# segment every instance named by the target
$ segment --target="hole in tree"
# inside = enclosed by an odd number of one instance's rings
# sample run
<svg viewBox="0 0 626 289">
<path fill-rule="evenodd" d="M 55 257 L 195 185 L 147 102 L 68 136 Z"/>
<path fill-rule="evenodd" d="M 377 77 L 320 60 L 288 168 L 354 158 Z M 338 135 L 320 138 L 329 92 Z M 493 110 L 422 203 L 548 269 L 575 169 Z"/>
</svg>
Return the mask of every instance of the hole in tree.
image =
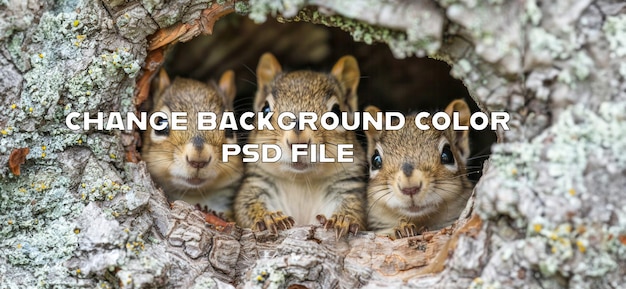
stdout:
<svg viewBox="0 0 626 289">
<path fill-rule="evenodd" d="M 406 59 L 395 59 L 387 45 L 379 43 L 371 45 L 355 42 L 349 34 L 339 29 L 307 23 L 293 23 L 283 24 L 271 19 L 260 25 L 254 23 L 246 17 L 232 14 L 217 21 L 211 36 L 198 36 L 189 42 L 177 44 L 167 53 L 164 66 L 172 79 L 177 76 L 205 81 L 218 79 L 227 70 L 232 69 L 235 73 L 237 94 L 234 105 L 237 112 L 252 111 L 253 98 L 257 88 L 255 70 L 261 55 L 266 52 L 273 53 L 286 71 L 305 69 L 328 72 L 336 61 L 344 55 L 352 55 L 357 59 L 361 73 L 361 78 L 358 89 L 359 107 L 361 111 L 368 105 L 374 105 L 385 111 L 413 112 L 442 110 L 453 100 L 463 98 L 469 105 L 472 113 L 480 111 L 461 81 L 450 76 L 450 67 L 444 62 L 432 59 L 411 57 Z M 491 130 L 476 131 L 470 130 L 470 156 L 467 166 L 468 178 L 474 183 L 480 178 L 482 171 L 482 164 L 488 158 L 491 146 L 496 140 L 496 134 Z M 246 141 L 245 134 L 238 142 L 242 143 Z"/>
<path fill-rule="evenodd" d="M 188 42 L 176 45 L 166 58 L 165 67 L 172 77 L 179 76 L 201 80 L 218 79 L 225 70 L 231 69 L 235 70 L 237 93 L 235 104 L 239 113 L 252 110 L 252 102 L 256 88 L 256 77 L 254 73 L 260 56 L 267 51 L 272 52 L 284 67 L 285 72 L 300 69 L 310 69 L 318 71 L 329 71 L 333 64 L 342 56 L 349 54 L 355 56 L 359 64 L 361 75 L 358 91 L 360 110 L 369 105 L 374 105 L 385 111 L 399 111 L 403 112 L 443 110 L 453 99 L 464 98 L 469 105 L 472 112 L 480 111 L 461 81 L 450 76 L 450 65 L 436 59 L 411 57 L 404 59 L 395 59 L 385 43 L 377 43 L 370 45 L 360 42 L 354 42 L 349 34 L 339 29 L 308 23 L 280 23 L 271 18 L 261 25 L 256 24 L 246 17 L 230 14 L 217 22 L 212 36 L 199 36 Z M 470 130 L 470 149 L 471 153 L 468 164 L 468 177 L 475 183 L 482 174 L 482 165 L 490 153 L 490 147 L 496 140 L 496 133 L 487 129 L 482 131 Z"/>
</svg>

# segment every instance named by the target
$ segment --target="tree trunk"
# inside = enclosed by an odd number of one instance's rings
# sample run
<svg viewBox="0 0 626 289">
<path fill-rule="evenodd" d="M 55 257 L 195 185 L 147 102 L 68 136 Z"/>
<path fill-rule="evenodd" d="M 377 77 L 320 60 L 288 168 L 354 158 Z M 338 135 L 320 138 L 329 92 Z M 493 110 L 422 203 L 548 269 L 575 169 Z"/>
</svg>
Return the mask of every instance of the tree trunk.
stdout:
<svg viewBox="0 0 626 289">
<path fill-rule="evenodd" d="M 0 187 L 0 288 L 220 288 L 243 287 L 276 288 L 426 288 L 622 288 L 626 282 L 626 137 L 626 3 L 608 0 L 556 1 L 408 1 L 252 0 L 247 2 L 188 0 L 158 1 L 0 0 Z M 201 213 L 182 201 L 170 204 L 155 186 L 135 151 L 137 136 L 133 131 L 69 130 L 64 119 L 71 112 L 133 112 L 147 96 L 151 76 L 163 62 L 165 45 L 188 40 L 203 33 L 210 33 L 216 20 L 233 11 L 261 22 L 271 16 L 283 21 L 304 21 L 339 27 L 359 41 L 387 43 L 397 58 L 428 55 L 451 64 L 453 76 L 461 79 L 480 108 L 486 112 L 506 110 L 511 115 L 508 131 L 498 131 L 498 141 L 463 217 L 454 227 L 396 241 L 367 232 L 336 241 L 334 234 L 314 226 L 301 226 L 275 236 L 230 226 L 224 228 L 207 223 Z"/>
</svg>

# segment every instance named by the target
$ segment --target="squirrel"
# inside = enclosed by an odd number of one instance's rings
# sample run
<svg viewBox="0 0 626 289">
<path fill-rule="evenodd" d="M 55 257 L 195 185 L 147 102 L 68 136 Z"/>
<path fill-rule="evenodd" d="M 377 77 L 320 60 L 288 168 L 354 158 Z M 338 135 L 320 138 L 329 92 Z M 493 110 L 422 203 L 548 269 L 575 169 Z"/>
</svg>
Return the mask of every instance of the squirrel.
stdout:
<svg viewBox="0 0 626 289">
<path fill-rule="evenodd" d="M 326 229 L 334 229 L 337 239 L 351 232 L 355 234 L 360 229 L 365 229 L 366 166 L 365 153 L 353 131 L 347 131 L 341 126 L 334 130 L 325 130 L 318 125 L 315 131 L 308 127 L 301 131 L 297 126 L 292 130 L 282 130 L 277 127 L 277 115 L 282 112 L 290 112 L 296 114 L 303 112 L 315 112 L 318 116 L 331 111 L 341 117 L 341 112 L 347 112 L 350 117 L 357 108 L 358 99 L 356 94 L 360 73 L 356 59 L 351 56 L 344 56 L 336 62 L 329 74 L 304 70 L 284 73 L 280 64 L 271 53 L 265 53 L 260 59 L 256 70 L 258 86 L 254 101 L 254 112 L 266 114 L 272 112 L 271 121 L 276 130 L 251 130 L 248 142 L 255 144 L 275 144 L 281 148 L 282 156 L 279 161 L 272 163 L 268 162 L 246 163 L 244 180 L 235 200 L 235 218 L 238 225 L 261 231 L 268 230 L 273 234 L 292 227 L 296 224 L 303 225 L 319 223 Z M 341 163 L 336 161 L 327 163 L 312 162 L 309 156 L 300 156 L 296 162 L 291 162 L 291 144 L 326 144 L 326 155 L 336 156 L 337 144 L 353 144 L 353 162 Z"/>
<path fill-rule="evenodd" d="M 368 186 L 368 222 L 369 230 L 394 238 L 403 238 L 417 235 L 426 229 L 438 229 L 448 226 L 458 219 L 466 205 L 473 187 L 467 176 L 466 165 L 469 154 L 469 130 L 452 130 L 453 126 L 441 131 L 432 127 L 432 118 L 424 118 L 420 121 L 432 128 L 423 131 L 414 124 L 416 114 L 405 115 L 405 124 L 400 130 L 364 130 L 367 137 L 370 174 Z M 468 126 L 471 113 L 466 102 L 460 99 L 452 101 L 444 111 L 451 116 L 454 111 L 459 112 L 459 124 Z M 373 115 L 380 111 L 376 106 L 368 106 L 365 110 Z"/>
<path fill-rule="evenodd" d="M 228 143 L 237 143 L 236 135 L 230 130 L 198 130 L 197 121 L 198 112 L 213 112 L 219 117 L 224 111 L 233 111 L 233 103 L 236 92 L 233 72 L 229 70 L 222 74 L 218 84 L 212 81 L 208 83 L 177 77 L 171 82 L 165 70 L 161 70 L 155 83 L 155 92 L 152 100 L 153 106 L 150 115 L 156 112 L 165 112 L 166 118 L 157 117 L 155 122 L 159 125 L 167 124 L 166 129 L 156 130 L 149 126 L 143 135 L 142 156 L 153 179 L 164 191 L 170 200 L 180 200 L 223 215 L 227 219 L 232 219 L 232 203 L 243 173 L 243 163 L 240 156 L 230 156 L 227 163 L 222 162 L 222 145 Z M 171 130 L 168 121 L 172 112 L 186 112 L 186 130 Z"/>
</svg>

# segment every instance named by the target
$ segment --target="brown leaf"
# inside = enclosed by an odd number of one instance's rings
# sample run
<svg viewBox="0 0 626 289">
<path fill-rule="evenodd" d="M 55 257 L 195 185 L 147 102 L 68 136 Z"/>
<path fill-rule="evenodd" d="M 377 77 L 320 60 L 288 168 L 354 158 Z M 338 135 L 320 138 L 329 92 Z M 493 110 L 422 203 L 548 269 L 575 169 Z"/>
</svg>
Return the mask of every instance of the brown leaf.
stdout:
<svg viewBox="0 0 626 289">
<path fill-rule="evenodd" d="M 216 3 L 202 12 L 202 16 L 200 19 L 200 25 L 203 29 L 202 34 L 212 34 L 214 25 L 218 19 L 235 11 L 234 4 L 230 3 L 225 3 L 224 5 L 220 5 Z"/>
<path fill-rule="evenodd" d="M 236 223 L 233 222 L 227 222 L 223 214 L 222 213 L 218 213 L 212 210 L 209 210 L 206 205 L 204 207 L 199 204 L 196 204 L 195 207 L 203 216 L 205 221 L 206 222 L 214 227 L 216 230 L 224 232 L 228 234 L 231 232 Z"/>
<path fill-rule="evenodd" d="M 177 41 L 180 36 L 189 30 L 190 25 L 188 24 L 179 23 L 172 26 L 165 28 L 160 29 L 152 35 L 148 37 L 148 43 L 149 45 L 148 50 L 151 51 L 165 46 L 169 44 Z"/>
<path fill-rule="evenodd" d="M 184 42 L 199 34 L 212 34 L 213 27 L 216 21 L 220 18 L 235 11 L 233 0 L 220 5 L 215 3 L 210 7 L 203 10 L 200 19 L 195 20 L 190 23 L 178 23 L 169 27 L 160 29 L 148 37 L 148 54 L 143 69 L 143 73 L 137 82 L 135 104 L 138 106 L 146 100 L 150 92 L 150 83 L 153 77 L 161 66 L 164 60 L 164 51 L 167 45 L 182 41 Z"/>
<path fill-rule="evenodd" d="M 20 174 L 20 165 L 24 164 L 27 156 L 29 152 L 29 148 L 25 146 L 25 148 L 14 149 L 11 153 L 10 155 L 8 165 L 9 163 L 9 168 L 14 175 L 19 176 Z"/>
<path fill-rule="evenodd" d="M 138 163 L 140 159 L 140 154 L 135 150 L 131 150 L 133 151 L 126 151 L 125 156 L 126 162 L 137 163 Z"/>
<path fill-rule="evenodd" d="M 164 49 L 160 48 L 149 52 L 146 59 L 146 64 L 142 76 L 138 79 L 136 87 L 135 105 L 139 106 L 148 98 L 150 91 L 150 83 L 152 79 L 158 71 L 164 60 Z"/>
</svg>

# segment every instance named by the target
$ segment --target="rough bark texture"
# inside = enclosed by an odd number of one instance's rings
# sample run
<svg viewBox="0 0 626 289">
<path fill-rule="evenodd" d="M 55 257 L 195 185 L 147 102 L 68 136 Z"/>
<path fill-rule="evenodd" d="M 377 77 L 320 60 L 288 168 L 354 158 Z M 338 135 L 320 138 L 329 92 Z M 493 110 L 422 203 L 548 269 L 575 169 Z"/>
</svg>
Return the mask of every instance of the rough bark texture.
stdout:
<svg viewBox="0 0 626 289">
<path fill-rule="evenodd" d="M 0 288 L 154 288 L 224 288 L 239 287 L 284 288 L 382 287 L 435 288 L 621 288 L 626 282 L 626 67 L 626 5 L 620 1 L 453 1 L 391 1 L 255 0 L 235 3 L 194 0 L 158 1 L 0 0 L 0 109 L 0 225 Z M 186 203 L 176 202 L 170 208 L 161 191 L 153 186 L 143 163 L 124 162 L 127 148 L 134 148 L 132 132 L 70 131 L 64 124 L 68 112 L 133 111 L 136 79 L 149 71 L 152 64 L 146 62 L 149 35 L 168 27 L 184 28 L 182 41 L 206 30 L 202 12 L 213 5 L 227 5 L 257 21 L 276 16 L 337 26 L 352 33 L 356 40 L 387 42 L 396 56 L 427 55 L 444 60 L 453 66 L 453 76 L 461 78 L 480 107 L 486 111 L 506 110 L 511 113 L 510 131 L 499 131 L 499 141 L 476 189 L 472 214 L 453 230 L 395 241 L 364 232 L 355 237 L 336 241 L 333 234 L 315 227 L 298 227 L 274 237 L 236 228 L 227 233 L 214 230 Z M 14 149 L 30 148 L 19 177 L 10 172 L 9 156 Z"/>
</svg>

